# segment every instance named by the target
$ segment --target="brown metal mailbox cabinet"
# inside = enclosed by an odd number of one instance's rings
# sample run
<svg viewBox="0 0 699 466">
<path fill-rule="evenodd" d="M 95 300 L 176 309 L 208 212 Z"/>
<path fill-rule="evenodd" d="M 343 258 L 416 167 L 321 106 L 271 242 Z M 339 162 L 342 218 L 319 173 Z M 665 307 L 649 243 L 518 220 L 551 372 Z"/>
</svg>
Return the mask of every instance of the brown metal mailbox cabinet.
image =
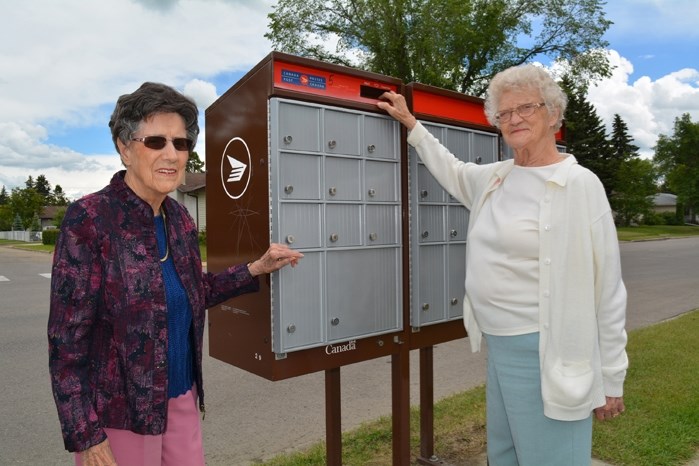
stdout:
<svg viewBox="0 0 699 466">
<path fill-rule="evenodd" d="M 410 324 L 413 332 L 410 337 L 411 350 L 462 337 L 466 335 L 462 319 L 462 302 L 464 294 L 466 237 L 470 212 L 442 188 L 419 159 L 411 146 L 408 150 L 409 175 L 411 272 L 410 309 Z M 498 136 L 495 128 L 489 125 L 484 114 L 482 99 L 451 91 L 415 83 L 406 85 L 406 96 L 412 111 L 421 123 L 455 155 L 465 162 L 490 163 L 498 161 Z"/>
<path fill-rule="evenodd" d="M 207 219 L 208 270 L 217 272 L 231 264 L 250 261 L 260 256 L 272 242 L 284 243 L 305 254 L 296 268 L 288 267 L 262 279 L 260 292 L 241 296 L 209 310 L 210 355 L 272 380 L 318 371 L 394 353 L 404 339 L 403 231 L 401 135 L 399 123 L 379 113 L 375 105 L 379 95 L 387 90 L 403 92 L 400 80 L 284 54 L 272 52 L 206 110 Z"/>
</svg>

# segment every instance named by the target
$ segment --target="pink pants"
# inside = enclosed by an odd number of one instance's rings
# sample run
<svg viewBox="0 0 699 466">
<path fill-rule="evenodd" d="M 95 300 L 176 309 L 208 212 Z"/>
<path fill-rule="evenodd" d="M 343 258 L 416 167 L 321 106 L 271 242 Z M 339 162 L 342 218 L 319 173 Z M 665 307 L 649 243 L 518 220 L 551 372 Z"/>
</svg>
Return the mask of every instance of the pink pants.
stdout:
<svg viewBox="0 0 699 466">
<path fill-rule="evenodd" d="M 196 387 L 192 390 L 176 398 L 170 399 L 168 403 L 167 431 L 161 435 L 140 435 L 126 430 L 106 428 L 105 430 L 114 456 L 119 466 L 178 466 L 182 465 L 205 466 L 200 418 L 196 403 Z M 79 452 L 75 456 L 76 466 L 82 466 Z"/>
</svg>

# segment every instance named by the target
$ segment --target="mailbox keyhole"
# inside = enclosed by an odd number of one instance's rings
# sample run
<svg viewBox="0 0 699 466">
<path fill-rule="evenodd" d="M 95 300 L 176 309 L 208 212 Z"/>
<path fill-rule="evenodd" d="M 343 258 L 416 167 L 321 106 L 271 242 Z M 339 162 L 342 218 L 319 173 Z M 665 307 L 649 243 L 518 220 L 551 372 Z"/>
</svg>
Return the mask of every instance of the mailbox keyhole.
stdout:
<svg viewBox="0 0 699 466">
<path fill-rule="evenodd" d="M 340 321 L 339 318 L 336 317 L 331 320 L 331 324 L 334 326 L 336 326 L 338 325 Z"/>
</svg>

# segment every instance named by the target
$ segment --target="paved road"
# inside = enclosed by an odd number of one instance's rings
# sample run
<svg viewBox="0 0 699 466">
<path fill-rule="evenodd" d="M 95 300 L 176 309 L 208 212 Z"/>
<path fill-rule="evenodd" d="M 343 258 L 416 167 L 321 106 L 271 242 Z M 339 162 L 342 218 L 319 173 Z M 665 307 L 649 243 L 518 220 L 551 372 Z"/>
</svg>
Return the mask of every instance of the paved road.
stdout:
<svg viewBox="0 0 699 466">
<path fill-rule="evenodd" d="M 72 465 L 71 457 L 63 449 L 48 379 L 45 329 L 48 305 L 49 279 L 43 275 L 50 272 L 50 255 L 0 247 L 0 408 L 0 465 Z M 278 382 L 271 382 L 208 357 L 204 368 L 207 379 L 207 415 L 203 425 L 208 466 L 248 465 L 252 460 L 267 458 L 283 451 L 289 451 L 323 440 L 325 435 L 324 374 L 318 373 Z M 699 306 L 699 237 L 691 238 L 621 244 L 625 280 L 629 291 L 628 329 L 633 329 L 675 316 Z M 379 416 L 390 415 L 391 403 L 390 363 L 383 358 L 341 368 L 343 428 L 350 429 Z M 471 355 L 467 347 L 467 339 L 462 339 L 435 347 L 435 397 L 439 399 L 484 383 L 484 354 Z M 413 404 L 417 404 L 419 397 L 417 353 L 413 352 L 411 359 L 411 395 Z"/>
</svg>

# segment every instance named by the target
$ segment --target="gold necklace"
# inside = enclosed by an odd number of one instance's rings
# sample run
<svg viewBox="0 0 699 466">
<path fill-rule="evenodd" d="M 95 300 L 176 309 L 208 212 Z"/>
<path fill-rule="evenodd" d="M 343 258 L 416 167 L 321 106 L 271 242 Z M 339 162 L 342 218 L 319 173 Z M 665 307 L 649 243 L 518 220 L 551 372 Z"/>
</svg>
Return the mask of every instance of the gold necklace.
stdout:
<svg viewBox="0 0 699 466">
<path fill-rule="evenodd" d="M 169 255 L 169 245 L 167 227 L 166 216 L 164 211 L 161 207 L 160 211 L 163 221 L 165 235 L 166 245 L 166 252 L 164 256 L 165 257 L 159 258 L 160 262 L 165 262 L 167 259 Z"/>
</svg>

